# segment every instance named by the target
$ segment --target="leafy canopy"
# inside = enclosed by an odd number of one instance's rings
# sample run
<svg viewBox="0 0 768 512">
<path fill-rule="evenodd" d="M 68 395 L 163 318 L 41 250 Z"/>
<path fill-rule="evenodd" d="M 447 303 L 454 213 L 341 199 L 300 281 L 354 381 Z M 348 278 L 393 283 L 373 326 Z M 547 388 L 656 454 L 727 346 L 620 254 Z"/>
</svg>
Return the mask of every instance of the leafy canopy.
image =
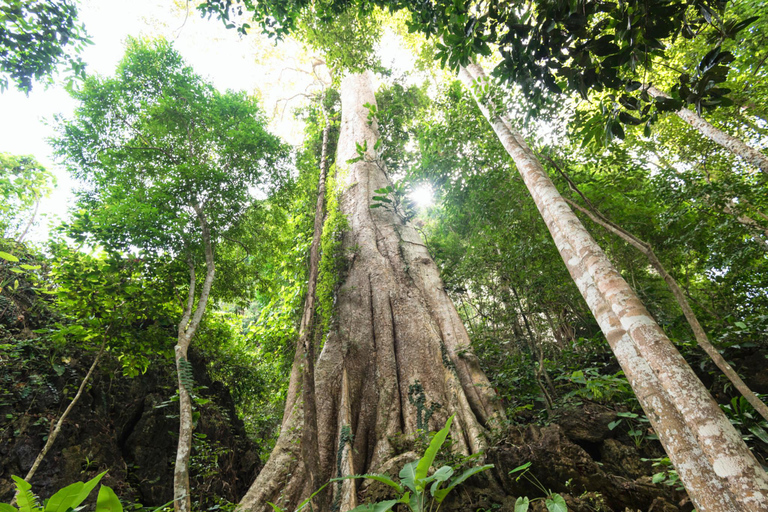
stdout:
<svg viewBox="0 0 768 512">
<path fill-rule="evenodd" d="M 71 0 L 5 0 L 0 7 L 0 91 L 8 89 L 9 79 L 21 90 L 29 93 L 34 82 L 52 74 L 59 67 L 65 64 L 75 77 L 84 77 L 85 65 L 77 55 L 90 41 L 83 25 L 77 23 L 77 8 Z"/>
<path fill-rule="evenodd" d="M 214 241 L 237 223 L 253 200 L 251 191 L 255 186 L 267 190 L 285 179 L 285 147 L 277 138 L 266 131 L 264 118 L 255 99 L 236 92 L 221 93 L 193 72 L 168 42 L 131 40 L 114 77 L 88 77 L 81 91 L 72 93 L 81 102 L 72 120 L 62 120 L 55 146 L 74 176 L 88 184 L 79 194 L 80 211 L 78 222 L 81 232 L 90 232 L 108 247 L 118 250 L 137 248 L 156 254 L 162 252 L 185 253 L 201 241 L 196 225 L 201 215 L 207 220 Z"/>
</svg>

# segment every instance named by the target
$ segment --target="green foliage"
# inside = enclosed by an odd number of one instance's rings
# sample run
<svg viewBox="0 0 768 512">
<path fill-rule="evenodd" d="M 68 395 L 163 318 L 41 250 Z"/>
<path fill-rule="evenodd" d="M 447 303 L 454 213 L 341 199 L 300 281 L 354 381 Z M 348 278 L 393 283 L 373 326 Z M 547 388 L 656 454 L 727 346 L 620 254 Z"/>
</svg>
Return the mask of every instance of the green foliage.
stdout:
<svg viewBox="0 0 768 512">
<path fill-rule="evenodd" d="M 564 498 L 560 494 L 554 493 L 544 487 L 542 483 L 530 471 L 531 461 L 510 471 L 509 474 L 521 473 L 515 478 L 518 482 L 520 478 L 524 478 L 543 492 L 546 496 L 530 500 L 528 497 L 518 497 L 515 503 L 514 508 L 515 512 L 528 512 L 531 503 L 538 501 L 543 501 L 546 507 L 549 512 L 569 512 Z"/>
<path fill-rule="evenodd" d="M 55 183 L 55 177 L 47 170 L 32 155 L 19 156 L 6 153 L 0 153 L 0 232 L 4 238 L 16 237 L 21 234 L 25 224 L 31 222 L 38 202 L 50 192 Z"/>
<path fill-rule="evenodd" d="M 66 65 L 73 78 L 85 78 L 85 65 L 78 55 L 90 41 L 83 25 L 77 22 L 78 13 L 75 3 L 69 0 L 5 0 L 0 8 L 0 91 L 8 89 L 9 79 L 21 90 L 29 93 L 34 82 L 51 76 L 57 68 Z"/>
<path fill-rule="evenodd" d="M 339 203 L 341 192 L 340 186 L 337 182 L 338 176 L 335 165 L 329 172 L 326 183 L 326 215 L 321 240 L 321 255 L 316 292 L 317 306 L 317 312 L 319 319 L 318 326 L 323 337 L 328 333 L 335 308 L 335 301 L 339 288 L 344 281 L 350 255 L 344 254 L 343 245 L 343 235 L 349 228 L 348 220 L 340 210 Z"/>
<path fill-rule="evenodd" d="M 454 469 L 449 466 L 442 466 L 429 475 L 429 470 L 449 433 L 453 417 L 452 415 L 448 420 L 444 428 L 435 434 L 421 459 L 407 464 L 402 468 L 399 474 L 400 483 L 396 482 L 385 475 L 371 474 L 351 476 L 344 478 L 360 478 L 376 480 L 392 488 L 401 497 L 397 499 L 371 504 L 364 504 L 352 509 L 356 512 L 387 512 L 391 510 L 398 504 L 404 504 L 412 512 L 422 512 L 433 508 L 437 503 L 437 511 L 450 492 L 473 475 L 494 467 L 492 463 L 467 469 L 459 475 L 454 477 Z"/>
<path fill-rule="evenodd" d="M 54 242 L 49 246 L 53 256 L 50 277 L 54 284 L 51 294 L 55 297 L 57 310 L 61 316 L 50 331 L 53 339 L 59 346 L 72 345 L 87 349 L 93 349 L 104 343 L 107 351 L 119 360 L 126 375 L 135 376 L 146 371 L 151 359 L 158 356 L 167 358 L 177 331 L 171 320 L 179 315 L 180 308 L 174 297 L 178 283 L 186 280 L 182 269 L 166 258 L 153 261 L 134 256 L 123 256 L 117 253 L 99 253 L 87 254 L 60 242 Z"/>
<path fill-rule="evenodd" d="M 84 502 L 106 473 L 105 471 L 87 482 L 77 482 L 67 486 L 57 492 L 41 507 L 37 498 L 31 491 L 31 485 L 15 475 L 12 476 L 18 492 L 16 500 L 18 504 L 18 508 L 8 504 L 0 503 L 0 511 L 5 512 L 66 512 L 77 509 Z M 99 491 L 96 506 L 96 512 L 123 512 L 122 504 L 110 487 L 102 485 Z"/>
<path fill-rule="evenodd" d="M 126 250 L 136 246 L 151 255 L 166 251 L 184 254 L 201 245 L 201 231 L 197 226 L 202 215 L 210 227 L 212 239 L 217 241 L 242 218 L 252 200 L 247 188 L 259 186 L 267 190 L 281 183 L 285 176 L 282 161 L 285 149 L 277 139 L 266 131 L 264 118 L 255 100 L 241 93 L 220 93 L 191 70 L 168 42 L 160 41 L 146 42 L 132 39 L 114 78 L 89 77 L 81 90 L 72 94 L 81 103 L 73 119 L 60 123 L 60 136 L 54 143 L 74 176 L 88 183 L 90 188 L 79 193 L 81 231 L 93 233 L 94 238 L 112 248 Z"/>
</svg>

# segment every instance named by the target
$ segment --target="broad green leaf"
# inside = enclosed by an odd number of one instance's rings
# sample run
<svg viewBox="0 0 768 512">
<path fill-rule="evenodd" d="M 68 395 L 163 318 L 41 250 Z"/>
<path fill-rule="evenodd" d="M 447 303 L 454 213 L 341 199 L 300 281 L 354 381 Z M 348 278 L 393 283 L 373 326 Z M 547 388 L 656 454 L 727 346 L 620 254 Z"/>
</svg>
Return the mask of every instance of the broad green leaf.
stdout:
<svg viewBox="0 0 768 512">
<path fill-rule="evenodd" d="M 358 477 L 360 478 L 367 479 L 371 479 L 385 484 L 395 489 L 399 493 L 403 493 L 404 489 L 401 485 L 394 481 L 386 475 L 378 474 L 365 474 Z"/>
<path fill-rule="evenodd" d="M 530 502 L 529 497 L 518 497 L 515 503 L 514 508 L 514 512 L 527 512 L 529 508 Z"/>
<path fill-rule="evenodd" d="M 416 468 L 418 463 L 415 461 L 407 464 L 402 468 L 399 474 L 402 484 L 409 488 L 411 491 L 416 492 L 416 482 L 415 484 Z"/>
<path fill-rule="evenodd" d="M 562 496 L 558 494 L 553 494 L 545 500 L 545 504 L 549 512 L 568 512 L 567 504 Z"/>
<path fill-rule="evenodd" d="M 441 503 L 445 498 L 449 492 L 473 475 L 494 467 L 493 463 L 485 465 L 467 469 L 459 476 L 451 481 L 449 486 L 444 489 L 438 489 L 434 495 L 437 502 Z"/>
<path fill-rule="evenodd" d="M 0 251 L 0 258 L 10 262 L 19 262 L 19 259 L 15 256 L 9 253 L 2 251 Z"/>
<path fill-rule="evenodd" d="M 349 512 L 390 512 L 394 506 L 398 503 L 398 500 L 389 500 L 385 501 L 372 504 L 364 504 L 354 508 Z"/>
<path fill-rule="evenodd" d="M 429 446 L 425 452 L 423 457 L 419 460 L 415 472 L 415 479 L 416 481 L 425 479 L 435 457 L 445 441 L 449 432 L 454 416 L 452 415 L 447 421 L 445 427 L 436 433 L 432 439 Z"/>
<path fill-rule="evenodd" d="M 758 425 L 752 425 L 748 427 L 748 430 L 762 441 L 768 445 L 768 432 L 762 427 Z"/>
<path fill-rule="evenodd" d="M 453 468 L 447 466 L 443 466 L 434 473 L 431 478 L 435 480 L 430 489 L 431 494 L 434 496 L 441 483 L 448 480 L 452 476 L 454 472 Z"/>
<path fill-rule="evenodd" d="M 112 489 L 102 484 L 98 494 L 96 508 L 96 512 L 122 512 L 123 508 L 119 499 Z"/>
<path fill-rule="evenodd" d="M 0 512 L 18 512 L 17 508 L 9 504 L 5 503 L 0 503 Z"/>
<path fill-rule="evenodd" d="M 15 475 L 12 475 L 12 479 L 15 481 L 18 492 L 16 499 L 19 506 L 20 512 L 32 512 L 39 509 L 37 505 L 37 501 L 35 495 L 30 490 L 32 485 Z"/>
<path fill-rule="evenodd" d="M 74 508 L 78 507 L 88 496 L 107 472 L 106 470 L 92 479 L 85 483 L 79 494 L 70 507 Z"/>
<path fill-rule="evenodd" d="M 45 512 L 65 512 L 70 508 L 76 508 L 72 506 L 84 487 L 84 482 L 76 482 L 58 491 L 49 499 L 44 508 Z"/>
<path fill-rule="evenodd" d="M 283 512 L 285 511 L 276 505 L 270 502 L 267 502 L 267 504 L 271 506 L 274 511 L 279 512 Z"/>
</svg>

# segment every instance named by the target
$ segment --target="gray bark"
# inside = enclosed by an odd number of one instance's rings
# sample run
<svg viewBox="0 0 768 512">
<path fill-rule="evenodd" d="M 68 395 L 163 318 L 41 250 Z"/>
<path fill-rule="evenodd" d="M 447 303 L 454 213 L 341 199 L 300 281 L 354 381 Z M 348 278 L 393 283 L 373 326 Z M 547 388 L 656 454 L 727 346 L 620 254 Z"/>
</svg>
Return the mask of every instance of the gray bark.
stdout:
<svg viewBox="0 0 768 512">
<path fill-rule="evenodd" d="M 756 149 L 749 146 L 740 139 L 730 135 L 717 128 L 694 112 L 686 108 L 680 108 L 676 113 L 680 118 L 700 133 L 725 149 L 744 160 L 751 165 L 756 167 L 765 174 L 768 175 L 768 157 Z M 648 93 L 653 97 L 670 98 L 667 94 L 653 86 L 647 88 Z"/>
<path fill-rule="evenodd" d="M 431 431 L 442 427 L 450 414 L 456 414 L 451 433 L 455 448 L 466 455 L 484 449 L 486 427 L 503 417 L 503 411 L 469 346 L 469 337 L 439 278 L 438 270 L 415 230 L 389 209 L 370 209 L 373 192 L 391 183 L 373 150 L 378 134 L 376 122 L 369 124 L 365 103 L 376 105 L 370 78 L 367 74 L 346 76 L 341 84 L 342 116 L 337 158 L 341 210 L 350 226 L 342 241 L 348 269 L 336 299 L 334 320 L 315 367 L 320 475 L 324 481 L 335 476 L 376 471 L 397 455 L 390 439 L 397 435 L 414 436 L 420 426 Z M 240 504 L 245 511 L 264 511 L 267 500 L 287 509 L 310 494 L 305 465 L 301 460 L 302 405 L 299 396 L 301 355 L 296 354 L 281 433 L 270 459 Z M 344 512 L 354 506 L 356 490 L 354 480 L 333 487 L 333 502 Z M 430 412 L 409 402 L 409 389 L 419 383 L 427 409 L 433 407 L 430 419 L 424 417 Z M 367 143 L 368 152 L 364 160 L 351 164 L 346 163 L 357 156 L 356 145 Z"/>
<path fill-rule="evenodd" d="M 566 198 L 566 202 L 579 211 L 585 214 L 594 222 L 604 227 L 624 240 L 637 249 L 647 257 L 651 265 L 665 281 L 681 309 L 699 345 L 707 354 L 734 386 L 747 400 L 764 419 L 768 420 L 768 406 L 760 400 L 714 346 L 710 343 L 707 335 L 691 307 L 683 291 L 674 278 L 665 268 L 649 244 L 638 238 L 604 217 L 601 213 L 593 209 L 589 210 Z"/>
<path fill-rule="evenodd" d="M 741 511 L 758 511 L 768 509 L 768 476 L 762 468 L 706 389 L 628 285 L 610 263 L 606 256 L 571 210 L 545 172 L 541 164 L 505 117 L 490 113 L 491 109 L 478 99 L 478 105 L 515 163 L 545 222 L 556 225 L 593 281 L 602 299 L 609 304 L 640 355 L 652 369 L 661 386 L 660 390 L 684 419 L 712 467 L 712 472 L 707 474 L 708 479 L 721 479 L 731 491 Z M 461 69 L 460 78 L 474 95 L 476 83 L 487 80 L 483 71 L 478 65 L 471 64 Z M 669 429 L 662 429 L 657 434 L 666 443 L 679 433 Z M 624 346 L 615 352 L 618 361 L 628 361 L 631 355 Z"/>
<path fill-rule="evenodd" d="M 206 273 L 198 300 L 195 307 L 195 288 L 196 276 L 194 263 L 189 259 L 190 281 L 187 302 L 181 321 L 179 322 L 177 343 L 174 349 L 178 380 L 180 413 L 179 420 L 179 437 L 174 468 L 173 496 L 175 512 L 191 512 L 191 500 L 189 478 L 189 461 L 192 445 L 192 435 L 194 428 L 192 410 L 192 391 L 185 386 L 183 376 L 185 365 L 188 369 L 188 349 L 205 312 L 215 274 L 214 258 L 210 230 L 204 213 L 200 205 L 193 206 L 200 225 L 204 247 L 206 266 Z"/>
</svg>

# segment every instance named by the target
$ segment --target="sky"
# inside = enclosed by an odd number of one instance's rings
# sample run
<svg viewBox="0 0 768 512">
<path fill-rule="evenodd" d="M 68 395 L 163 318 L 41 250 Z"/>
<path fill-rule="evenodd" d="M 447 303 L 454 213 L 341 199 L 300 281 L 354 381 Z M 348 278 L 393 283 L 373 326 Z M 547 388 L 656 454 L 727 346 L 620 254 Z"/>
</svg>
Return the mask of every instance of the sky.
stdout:
<svg viewBox="0 0 768 512">
<path fill-rule="evenodd" d="M 291 110 L 306 101 L 300 93 L 312 92 L 317 86 L 305 71 L 311 70 L 315 55 L 298 42 L 290 40 L 277 44 L 258 34 L 241 37 L 233 30 L 228 30 L 216 19 L 204 19 L 183 0 L 82 0 L 79 4 L 80 17 L 93 42 L 82 54 L 88 73 L 111 75 L 123 55 L 127 37 L 163 37 L 174 42 L 174 46 L 197 73 L 205 77 L 219 89 L 243 90 L 258 96 L 271 122 L 270 129 L 292 145 L 300 144 L 302 137 L 302 126 L 292 117 Z M 42 241 L 47 235 L 47 224 L 58 217 L 63 218 L 73 201 L 72 189 L 78 186 L 56 162 L 47 140 L 54 135 L 53 115 L 70 116 L 76 105 L 62 86 L 35 85 L 29 96 L 10 88 L 0 95 L 0 152 L 23 155 L 31 154 L 56 175 L 58 188 L 41 205 L 41 220 L 29 239 Z M 383 64 L 409 68 L 414 60 L 399 47 L 391 35 L 382 42 Z"/>
</svg>

